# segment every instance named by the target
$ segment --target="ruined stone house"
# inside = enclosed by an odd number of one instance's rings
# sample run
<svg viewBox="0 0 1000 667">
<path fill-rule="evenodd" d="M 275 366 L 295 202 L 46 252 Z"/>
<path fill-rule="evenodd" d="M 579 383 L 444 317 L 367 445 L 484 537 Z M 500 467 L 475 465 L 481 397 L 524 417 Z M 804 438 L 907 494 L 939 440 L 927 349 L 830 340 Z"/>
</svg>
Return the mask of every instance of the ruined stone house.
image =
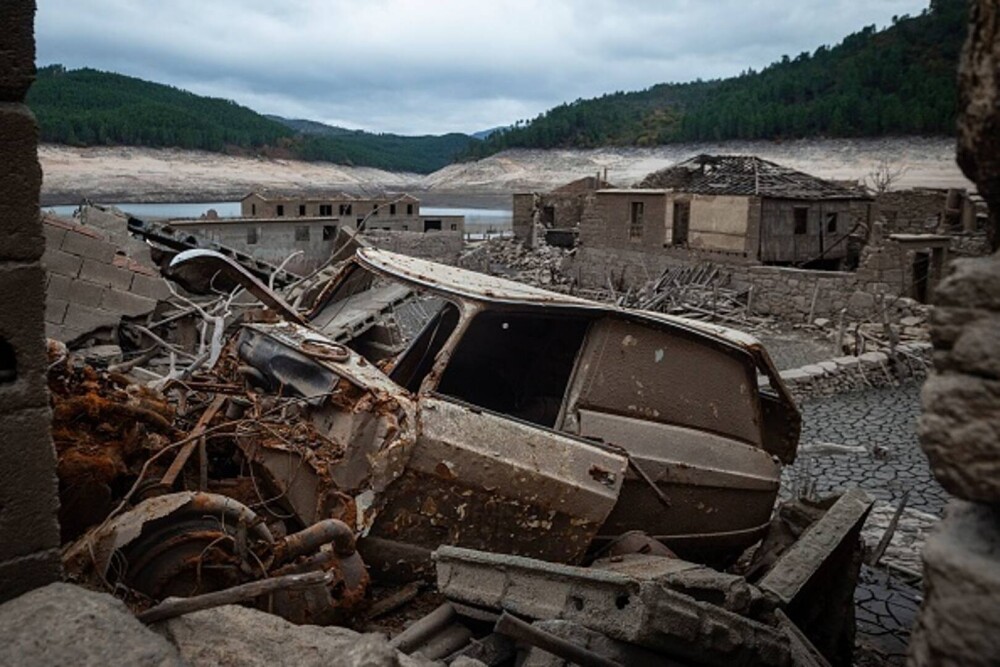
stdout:
<svg viewBox="0 0 1000 667">
<path fill-rule="evenodd" d="M 606 179 L 597 175 L 580 178 L 548 192 L 543 193 L 531 192 L 513 194 L 512 219 L 515 238 L 524 242 L 530 240 L 536 216 L 545 230 L 546 241 L 554 245 L 574 245 L 581 221 L 588 207 L 592 205 L 595 192 L 611 186 Z"/>
<path fill-rule="evenodd" d="M 752 156 L 725 156 L 701 155 L 647 176 L 635 189 L 598 189 L 592 211 L 581 226 L 580 244 L 586 246 L 661 253 L 665 250 L 695 250 L 716 261 L 836 270 L 843 268 L 854 248 L 848 239 L 865 230 L 872 216 L 870 195 Z"/>
</svg>

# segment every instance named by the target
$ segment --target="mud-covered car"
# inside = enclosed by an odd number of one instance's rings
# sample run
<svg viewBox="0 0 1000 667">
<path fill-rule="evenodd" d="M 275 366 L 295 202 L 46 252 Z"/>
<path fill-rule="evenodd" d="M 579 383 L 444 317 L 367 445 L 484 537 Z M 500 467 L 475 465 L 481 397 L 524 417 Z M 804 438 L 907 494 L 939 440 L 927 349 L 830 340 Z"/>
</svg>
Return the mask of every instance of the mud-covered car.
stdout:
<svg viewBox="0 0 1000 667">
<path fill-rule="evenodd" d="M 579 562 L 589 549 L 631 530 L 644 530 L 683 557 L 702 562 L 727 561 L 762 537 L 777 497 L 781 462 L 790 462 L 795 454 L 801 418 L 762 347 L 750 336 L 725 328 L 652 313 L 624 310 L 464 270 L 365 247 L 328 284 L 302 321 L 246 324 L 236 350 L 263 390 L 310 397 L 309 418 L 343 448 L 347 456 L 331 464 L 312 451 L 304 466 L 302 452 L 274 446 L 249 452 L 287 496 L 288 503 L 306 524 L 323 518 L 346 493 L 357 503 L 356 528 L 367 537 L 432 549 L 444 543 L 564 562 Z M 371 316 L 392 303 L 390 334 Z"/>
</svg>

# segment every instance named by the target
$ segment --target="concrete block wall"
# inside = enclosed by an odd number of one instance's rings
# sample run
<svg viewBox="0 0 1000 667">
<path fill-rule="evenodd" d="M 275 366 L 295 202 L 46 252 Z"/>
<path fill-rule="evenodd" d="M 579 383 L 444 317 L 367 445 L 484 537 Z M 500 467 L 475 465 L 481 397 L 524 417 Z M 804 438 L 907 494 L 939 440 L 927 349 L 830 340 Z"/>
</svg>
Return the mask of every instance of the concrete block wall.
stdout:
<svg viewBox="0 0 1000 667">
<path fill-rule="evenodd" d="M 37 158 L 37 126 L 23 100 L 35 76 L 33 27 L 35 8 L 34 0 L 5 0 L 0 5 L 0 141 L 0 247 L 0 461 L 0 590 L 0 602 L 60 578 L 58 504 L 55 459 L 50 433 L 51 415 L 46 381 L 47 359 L 45 344 L 45 273 L 39 261 L 45 246 L 38 210 L 41 171 Z"/>
<path fill-rule="evenodd" d="M 929 539 L 924 550 L 924 597 L 908 654 L 911 667 L 949 666 L 978 667 L 1000 664 L 1000 433 L 1000 254 L 956 261 L 936 290 L 932 324 L 936 373 L 924 384 L 920 439 L 936 479 L 957 499 L 950 503 L 938 532 Z M 1000 5 L 994 0 L 970 1 L 971 26 L 959 69 L 958 163 L 973 182 L 989 204 L 993 249 L 1000 243 Z"/>
<path fill-rule="evenodd" d="M 123 316 L 138 317 L 152 312 L 160 299 L 166 299 L 170 294 L 165 282 L 155 270 L 129 258 L 99 230 L 51 216 L 44 216 L 43 221 L 45 248 L 41 263 L 45 269 L 45 330 L 48 337 L 70 343 L 96 330 L 116 326 Z"/>
</svg>

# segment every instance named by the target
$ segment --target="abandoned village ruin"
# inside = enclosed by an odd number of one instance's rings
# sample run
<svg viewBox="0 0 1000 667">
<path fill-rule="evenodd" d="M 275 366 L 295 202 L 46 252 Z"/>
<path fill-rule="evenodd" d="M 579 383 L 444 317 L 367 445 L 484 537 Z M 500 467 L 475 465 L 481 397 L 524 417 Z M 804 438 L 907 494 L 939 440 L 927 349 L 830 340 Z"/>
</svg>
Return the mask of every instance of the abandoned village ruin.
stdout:
<svg viewBox="0 0 1000 667">
<path fill-rule="evenodd" d="M 606 172 L 584 176 L 551 191 L 512 194 L 512 239 L 472 235 L 463 216 L 425 214 L 418 193 L 250 192 L 235 217 L 143 219 L 88 201 L 71 217 L 39 212 L 38 128 L 24 101 L 35 73 L 34 0 L 10 0 L 0 10 L 0 193 L 0 444 L 5 456 L 0 478 L 0 664 L 320 664 L 500 666 L 623 665 L 996 665 L 1000 651 L 1000 217 L 1000 11 L 992 0 L 971 1 L 969 37 L 962 56 L 958 161 L 976 190 L 887 187 L 825 180 L 751 155 L 695 155 L 625 187 Z"/>
</svg>

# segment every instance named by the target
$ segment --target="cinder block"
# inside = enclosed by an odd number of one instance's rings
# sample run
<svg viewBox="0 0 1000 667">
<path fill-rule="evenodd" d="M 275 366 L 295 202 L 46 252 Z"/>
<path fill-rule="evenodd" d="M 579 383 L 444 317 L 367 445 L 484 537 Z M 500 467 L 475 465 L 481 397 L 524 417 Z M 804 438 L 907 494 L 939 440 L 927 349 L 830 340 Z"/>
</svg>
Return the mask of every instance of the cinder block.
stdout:
<svg viewBox="0 0 1000 667">
<path fill-rule="evenodd" d="M 102 300 L 105 291 L 111 291 L 107 287 L 86 281 L 82 279 L 78 279 L 70 282 L 69 293 L 70 296 L 69 301 L 83 306 L 100 307 Z"/>
<path fill-rule="evenodd" d="M 76 278 L 79 274 L 83 264 L 83 260 L 81 257 L 64 252 L 60 250 L 50 248 L 46 250 L 42 258 L 42 264 L 49 272 L 62 275 L 71 278 Z"/>
<path fill-rule="evenodd" d="M 71 286 L 74 281 L 69 277 L 55 273 L 47 272 L 48 281 L 46 288 L 46 299 L 53 299 L 67 301 L 71 301 Z"/>
<path fill-rule="evenodd" d="M 59 249 L 68 230 L 53 224 L 46 224 L 43 219 L 42 224 L 42 228 L 45 239 L 46 249 Z"/>
<path fill-rule="evenodd" d="M 924 564 L 923 605 L 909 648 L 910 667 L 978 667 L 995 666 L 1000 655 L 1000 616 L 997 612 L 1000 598 L 1000 515 L 995 508 L 952 500 L 948 507 L 945 518 L 927 541 L 923 553 Z"/>
<path fill-rule="evenodd" d="M 79 276 L 87 281 L 126 291 L 130 290 L 133 274 L 130 270 L 115 267 L 111 264 L 89 259 L 84 259 Z"/>
<path fill-rule="evenodd" d="M 64 321 L 69 302 L 60 299 L 46 298 L 45 320 L 46 324 L 62 324 Z"/>
<path fill-rule="evenodd" d="M 77 255 L 86 259 L 93 259 L 106 264 L 113 263 L 116 251 L 116 247 L 112 244 L 101 239 L 92 237 L 88 235 L 70 231 L 65 236 L 61 245 L 63 251 Z"/>
<path fill-rule="evenodd" d="M 932 376 L 925 382 L 922 394 L 924 412 L 920 420 L 921 445 L 929 460 L 933 474 L 946 490 L 957 497 L 976 502 L 1000 503 L 1000 381 L 985 379 L 963 374 L 949 374 Z"/>
<path fill-rule="evenodd" d="M 0 162 L 0 238 L 4 238 L 0 250 L 0 260 L 32 261 L 38 259 L 45 248 L 45 241 L 39 220 L 38 195 L 41 183 L 41 171 L 37 158 L 37 129 L 34 118 L 25 105 L 0 102 L 0 154 L 3 158 Z"/>
<path fill-rule="evenodd" d="M 10 600 L 38 587 L 57 581 L 62 578 L 60 553 L 58 549 L 50 549 L 0 563 L 0 603 Z"/>
<path fill-rule="evenodd" d="M 0 455 L 5 463 L 0 468 L 0 535 L 17 537 L 0 540 L 0 561 L 24 556 L 59 546 L 59 533 L 56 518 L 58 506 L 55 456 L 50 435 L 51 412 L 47 406 L 0 415 Z"/>
<path fill-rule="evenodd" d="M 129 317 L 137 317 L 151 312 L 156 306 L 156 300 L 130 293 L 113 289 L 106 289 L 103 294 L 101 309 Z"/>
<path fill-rule="evenodd" d="M 0 34 L 0 50 L 3 66 L 0 70 L 0 101 L 22 101 L 35 77 L 35 57 L 34 24 L 35 4 L 34 0 L 5 0 L 0 5 L 0 25 L 4 26 Z"/>
<path fill-rule="evenodd" d="M 16 377 L 14 381 L 0 382 L 0 414 L 17 411 L 30 407 L 43 407 L 48 405 L 48 395 L 46 379 L 47 367 L 47 356 L 43 334 L 45 309 L 44 272 L 39 265 L 8 265 L 0 264 L 0 338 L 13 348 L 16 365 Z"/>
<path fill-rule="evenodd" d="M 169 298 L 171 294 L 163 279 L 135 273 L 132 280 L 131 292 L 137 295 L 159 300 L 163 300 Z"/>
<path fill-rule="evenodd" d="M 65 326 L 88 332 L 117 325 L 120 320 L 120 314 L 106 311 L 101 309 L 84 306 L 70 302 L 64 321 Z"/>
</svg>

